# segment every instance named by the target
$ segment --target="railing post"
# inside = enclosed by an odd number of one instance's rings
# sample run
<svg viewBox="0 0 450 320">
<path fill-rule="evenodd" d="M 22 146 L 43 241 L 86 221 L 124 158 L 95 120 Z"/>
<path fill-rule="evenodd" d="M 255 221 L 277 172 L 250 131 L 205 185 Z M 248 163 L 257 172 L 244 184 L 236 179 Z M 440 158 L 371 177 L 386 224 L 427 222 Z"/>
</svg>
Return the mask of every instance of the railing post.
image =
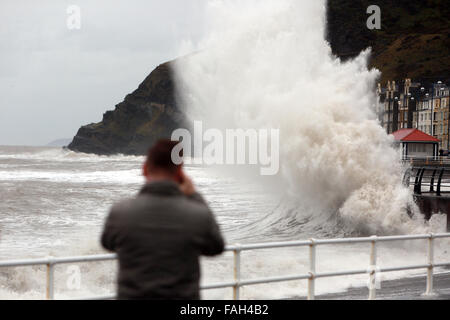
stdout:
<svg viewBox="0 0 450 320">
<path fill-rule="evenodd" d="M 52 261 L 52 260 L 51 256 L 48 264 L 46 264 L 46 299 L 49 300 L 53 300 L 54 298 L 54 265 Z"/>
<path fill-rule="evenodd" d="M 445 168 L 442 168 L 439 175 L 437 186 L 436 196 L 441 196 L 441 188 L 442 178 L 445 171 Z"/>
<path fill-rule="evenodd" d="M 418 185 L 416 192 L 419 195 L 423 194 L 422 193 L 422 182 L 424 173 L 426 169 L 427 168 L 422 168 L 419 178 Z"/>
<path fill-rule="evenodd" d="M 430 183 L 430 192 L 434 192 L 434 185 L 435 175 L 437 171 L 437 169 L 434 169 L 432 175 Z"/>
<path fill-rule="evenodd" d="M 314 239 L 310 239 L 309 252 L 309 273 L 310 277 L 308 280 L 308 294 L 307 299 L 310 300 L 314 300 L 315 298 L 315 283 L 316 263 L 316 246 L 315 241 Z"/>
<path fill-rule="evenodd" d="M 418 168 L 417 171 L 414 184 L 414 193 L 416 194 L 420 194 L 421 190 L 421 188 L 419 183 L 419 179 L 422 172 L 423 168 Z"/>
<path fill-rule="evenodd" d="M 240 249 L 240 245 L 236 245 L 237 247 L 234 251 L 233 249 L 234 257 L 234 279 L 236 284 L 234 285 L 233 290 L 233 299 L 235 300 L 239 300 L 240 298 L 240 277 L 241 279 L 240 270 L 240 255 L 241 251 Z"/>
<path fill-rule="evenodd" d="M 433 273 L 434 253 L 434 239 L 433 234 L 430 234 L 430 236 L 428 239 L 428 259 L 427 280 L 427 285 L 425 295 L 432 295 L 433 293 Z"/>
<path fill-rule="evenodd" d="M 377 252 L 377 245 L 376 247 L 377 240 L 377 236 L 372 236 L 373 240 L 371 241 L 370 260 L 370 266 L 369 287 L 369 295 L 368 299 L 373 301 L 376 297 L 376 285 L 377 281 L 376 276 Z"/>
</svg>

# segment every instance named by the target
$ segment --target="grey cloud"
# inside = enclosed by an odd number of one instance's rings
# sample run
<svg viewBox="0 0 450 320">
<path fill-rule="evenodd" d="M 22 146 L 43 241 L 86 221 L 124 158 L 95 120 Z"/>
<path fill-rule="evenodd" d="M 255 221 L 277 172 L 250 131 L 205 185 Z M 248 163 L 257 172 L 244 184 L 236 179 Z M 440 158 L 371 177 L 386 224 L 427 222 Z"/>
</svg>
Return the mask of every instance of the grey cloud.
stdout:
<svg viewBox="0 0 450 320">
<path fill-rule="evenodd" d="M 41 145 L 58 138 L 72 137 L 81 125 L 100 120 L 103 113 L 121 101 L 125 95 L 135 89 L 150 71 L 160 63 L 176 58 L 183 40 L 200 38 L 203 30 L 203 10 L 207 0 L 168 0 L 164 1 L 148 0 L 113 1 L 105 0 L 62 1 L 58 0 L 29 1 L 23 0 L 1 0 L 0 8 L 0 145 L 7 144 Z M 66 7 L 73 3 L 81 8 L 81 30 L 68 30 L 66 26 Z"/>
</svg>

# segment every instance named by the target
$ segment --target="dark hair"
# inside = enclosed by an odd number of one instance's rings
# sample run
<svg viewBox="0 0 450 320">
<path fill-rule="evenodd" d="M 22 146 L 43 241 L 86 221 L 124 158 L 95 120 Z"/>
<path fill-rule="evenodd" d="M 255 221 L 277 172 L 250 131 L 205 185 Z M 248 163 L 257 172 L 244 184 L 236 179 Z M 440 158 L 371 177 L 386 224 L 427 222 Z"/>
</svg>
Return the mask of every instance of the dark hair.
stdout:
<svg viewBox="0 0 450 320">
<path fill-rule="evenodd" d="M 172 141 L 168 139 L 161 139 L 156 142 L 149 150 L 147 155 L 146 166 L 151 170 L 160 169 L 173 172 L 181 165 L 176 165 L 173 161 L 171 156 L 173 148 L 180 142 L 176 141 Z M 182 154 L 179 155 L 182 156 Z"/>
</svg>

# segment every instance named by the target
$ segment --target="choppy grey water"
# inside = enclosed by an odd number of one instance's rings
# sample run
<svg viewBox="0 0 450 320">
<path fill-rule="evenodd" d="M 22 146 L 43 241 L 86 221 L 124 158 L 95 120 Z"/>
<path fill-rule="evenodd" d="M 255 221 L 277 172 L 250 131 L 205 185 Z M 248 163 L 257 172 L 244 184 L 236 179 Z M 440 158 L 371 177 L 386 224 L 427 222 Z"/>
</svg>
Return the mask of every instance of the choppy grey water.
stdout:
<svg viewBox="0 0 450 320">
<path fill-rule="evenodd" d="M 0 147 L 0 260 L 49 256 L 61 256 L 104 253 L 98 242 L 104 220 L 111 205 L 121 199 L 134 196 L 142 185 L 141 166 L 145 158 L 130 156 L 101 156 L 82 154 L 56 148 L 24 147 L 10 147 Z M 258 181 L 251 181 L 209 168 L 190 166 L 187 170 L 215 213 L 228 243 L 304 239 L 310 237 L 340 236 L 336 225 L 319 222 L 308 216 L 292 219 L 283 218 L 283 198 L 276 193 L 268 192 Z M 245 253 L 242 259 L 242 278 L 252 278 L 303 273 L 308 271 L 308 259 L 307 248 L 265 250 Z M 56 296 L 62 298 L 108 294 L 114 291 L 116 268 L 114 261 L 91 264 L 81 264 L 82 287 L 74 289 L 67 285 L 67 266 L 59 266 L 56 271 Z M 25 298 L 38 299 L 43 298 L 45 290 L 45 271 L 43 267 L 0 269 L 0 298 Z M 342 270 L 368 267 L 368 251 L 365 245 L 352 245 L 337 250 L 332 247 L 321 248 L 318 253 L 318 267 L 320 271 Z M 306 281 L 295 281 L 286 283 L 245 287 L 242 293 L 243 298 L 277 298 L 298 296 L 306 293 Z M 406 245 L 380 247 L 380 263 L 391 266 L 411 262 L 424 262 L 426 247 L 416 243 L 415 250 Z M 220 258 L 202 259 L 203 283 L 232 280 L 232 256 L 227 253 Z M 317 293 L 336 292 L 355 285 L 365 286 L 366 276 L 325 279 L 317 283 Z M 205 291 L 204 298 L 231 298 L 231 289 Z M 436 255 L 448 258 L 448 253 L 438 249 Z M 405 272 L 387 276 L 386 279 L 398 277 L 409 273 Z"/>
<path fill-rule="evenodd" d="M 99 156 L 76 153 L 58 148 L 22 147 L 0 147 L 0 199 L 1 231 L 0 256 L 10 258 L 25 257 L 60 253 L 69 247 L 77 246 L 86 239 L 96 240 L 110 206 L 121 199 L 134 196 L 142 185 L 141 166 L 145 158 L 134 156 Z M 203 193 L 216 214 L 221 225 L 229 240 L 241 240 L 246 237 L 238 234 L 240 227 L 251 225 L 268 213 L 277 205 L 276 198 L 270 199 L 258 189 L 258 185 L 244 184 L 231 178 L 222 177 L 215 171 L 192 166 L 187 168 L 188 173 L 192 176 L 199 190 Z"/>
</svg>

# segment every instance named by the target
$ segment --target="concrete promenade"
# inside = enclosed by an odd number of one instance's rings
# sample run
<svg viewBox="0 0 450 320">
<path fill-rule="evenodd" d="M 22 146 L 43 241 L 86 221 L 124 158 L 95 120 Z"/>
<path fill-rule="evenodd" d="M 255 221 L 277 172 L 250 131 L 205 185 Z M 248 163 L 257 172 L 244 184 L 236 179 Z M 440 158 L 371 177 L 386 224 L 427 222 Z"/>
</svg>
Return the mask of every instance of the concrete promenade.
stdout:
<svg viewBox="0 0 450 320">
<path fill-rule="evenodd" d="M 436 300 L 450 300 L 450 269 L 434 275 L 434 296 L 424 296 L 426 285 L 426 276 L 418 276 L 395 280 L 383 281 L 381 284 L 381 289 L 377 290 L 377 299 L 384 300 L 427 300 L 431 299 Z M 324 299 L 331 300 L 365 300 L 368 296 L 368 290 L 365 286 L 361 288 L 353 288 L 343 293 L 320 295 L 315 297 L 318 300 Z"/>
</svg>

